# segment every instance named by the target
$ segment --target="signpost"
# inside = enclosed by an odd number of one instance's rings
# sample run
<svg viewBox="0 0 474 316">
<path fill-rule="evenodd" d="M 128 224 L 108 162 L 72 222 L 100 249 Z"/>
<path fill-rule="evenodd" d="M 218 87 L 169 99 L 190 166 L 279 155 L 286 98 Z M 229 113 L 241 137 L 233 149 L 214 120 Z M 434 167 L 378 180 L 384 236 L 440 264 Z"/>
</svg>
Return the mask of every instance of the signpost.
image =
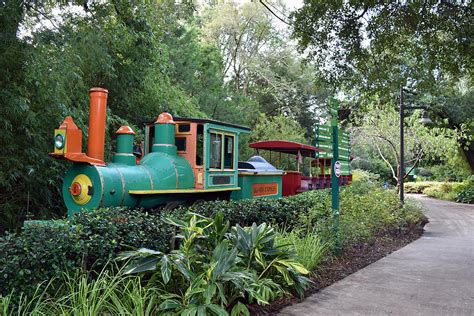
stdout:
<svg viewBox="0 0 474 316">
<path fill-rule="evenodd" d="M 335 235 L 335 255 L 338 256 L 341 254 L 340 236 L 340 228 L 339 219 L 340 215 L 339 208 L 339 181 L 340 171 L 339 152 L 339 141 L 338 136 L 339 132 L 338 123 L 338 109 L 339 105 L 337 100 L 333 98 L 329 98 L 329 105 L 331 113 L 332 118 L 331 118 L 333 149 L 332 156 L 331 181 L 332 201 L 333 221 L 334 219 L 333 231 Z M 338 169 L 336 174 L 336 168 Z"/>
<path fill-rule="evenodd" d="M 318 152 L 318 158 L 327 158 L 331 159 L 331 177 L 332 199 L 332 211 L 334 223 L 333 226 L 333 232 L 335 236 L 335 254 L 339 256 L 341 252 L 340 237 L 340 232 L 339 217 L 340 213 L 339 208 L 339 178 L 341 175 L 350 173 L 350 138 L 349 133 L 338 128 L 338 113 L 339 103 L 336 99 L 332 98 L 329 101 L 329 108 L 331 115 L 331 119 L 330 124 L 322 125 L 317 125 L 315 129 L 316 136 L 315 141 L 315 147 L 326 151 Z"/>
</svg>

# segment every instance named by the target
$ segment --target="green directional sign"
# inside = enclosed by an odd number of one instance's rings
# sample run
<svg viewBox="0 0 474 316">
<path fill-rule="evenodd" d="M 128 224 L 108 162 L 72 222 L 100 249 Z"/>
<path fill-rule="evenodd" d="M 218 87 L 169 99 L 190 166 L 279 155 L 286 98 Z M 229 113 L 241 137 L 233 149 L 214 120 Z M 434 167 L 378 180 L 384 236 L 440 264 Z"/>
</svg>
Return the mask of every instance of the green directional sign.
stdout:
<svg viewBox="0 0 474 316">
<path fill-rule="evenodd" d="M 318 134 L 321 133 L 325 133 L 331 135 L 332 133 L 332 127 L 329 125 L 316 125 L 316 130 L 314 131 Z"/>
<path fill-rule="evenodd" d="M 328 150 L 332 150 L 333 148 L 332 144 L 328 143 L 316 143 L 316 147 L 320 148 L 318 149 Z"/>
<path fill-rule="evenodd" d="M 332 138 L 332 136 L 330 135 L 318 134 L 320 135 L 316 135 L 316 141 L 320 141 L 331 142 Z"/>
<path fill-rule="evenodd" d="M 340 138 L 339 140 L 339 144 L 340 143 L 350 144 L 350 139 L 348 138 Z"/>
<path fill-rule="evenodd" d="M 318 152 L 318 158 L 331 158 L 333 157 L 333 153 L 331 152 Z"/>
</svg>

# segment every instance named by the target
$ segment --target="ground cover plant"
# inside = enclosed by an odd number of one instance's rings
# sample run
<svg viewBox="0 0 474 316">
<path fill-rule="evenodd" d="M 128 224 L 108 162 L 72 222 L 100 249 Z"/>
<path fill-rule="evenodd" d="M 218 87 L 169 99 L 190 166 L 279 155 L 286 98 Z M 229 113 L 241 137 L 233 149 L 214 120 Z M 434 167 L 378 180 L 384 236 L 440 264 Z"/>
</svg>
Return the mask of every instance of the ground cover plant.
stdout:
<svg viewBox="0 0 474 316">
<path fill-rule="evenodd" d="M 265 304 L 288 293 L 301 293 L 303 287 L 300 278 L 332 257 L 335 243 L 334 219 L 331 210 L 330 190 L 311 191 L 290 198 L 207 202 L 185 209 L 180 209 L 158 214 L 148 214 L 138 210 L 109 209 L 91 213 L 81 213 L 65 224 L 54 227 L 36 226 L 16 235 L 9 235 L 0 239 L 0 244 L 5 251 L 0 254 L 0 286 L 3 305 L 33 308 L 35 293 L 46 293 L 43 298 L 71 309 L 75 303 L 64 298 L 76 290 L 63 286 L 69 282 L 57 278 L 65 272 L 72 276 L 80 269 L 88 275 L 88 282 L 94 282 L 98 275 L 93 271 L 101 271 L 102 267 L 125 251 L 123 258 L 142 260 L 142 265 L 126 272 L 140 272 L 140 285 L 147 294 L 137 299 L 144 305 L 151 304 L 161 312 L 205 311 L 212 313 L 246 311 L 245 304 Z M 384 189 L 377 183 L 354 182 L 351 186 L 341 189 L 341 209 L 339 238 L 343 249 L 356 249 L 372 242 L 385 234 L 399 234 L 422 222 L 422 214 L 416 206 L 408 202 L 404 208 L 399 208 L 396 191 Z M 129 301 L 131 296 L 122 291 L 125 296 L 122 300 Z M 150 303 L 147 295 L 152 295 L 154 304 Z M 116 272 L 110 271 L 110 278 L 117 276 Z M 152 250 L 133 250 L 143 248 Z"/>
<path fill-rule="evenodd" d="M 156 289 L 142 286 L 141 280 L 137 277 L 124 275 L 121 271 L 114 273 L 104 269 L 98 273 L 79 270 L 75 272 L 67 272 L 60 274 L 42 287 L 38 286 L 33 295 L 29 296 L 22 295 L 18 298 L 14 293 L 0 297 L 0 315 L 101 315 L 105 314 L 112 315 L 157 315 Z M 53 284 L 61 284 L 56 289 Z"/>
</svg>

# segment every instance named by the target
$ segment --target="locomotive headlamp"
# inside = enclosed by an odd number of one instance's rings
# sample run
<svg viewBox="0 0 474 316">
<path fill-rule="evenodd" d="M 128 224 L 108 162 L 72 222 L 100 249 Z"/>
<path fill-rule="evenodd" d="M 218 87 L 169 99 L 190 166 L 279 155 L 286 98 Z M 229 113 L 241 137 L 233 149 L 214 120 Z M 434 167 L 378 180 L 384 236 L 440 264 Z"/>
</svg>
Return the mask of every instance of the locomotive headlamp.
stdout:
<svg viewBox="0 0 474 316">
<path fill-rule="evenodd" d="M 76 204 L 81 205 L 85 205 L 91 200 L 93 192 L 92 181 L 87 175 L 83 174 L 79 174 L 73 179 L 70 188 L 69 186 L 69 191 L 72 199 Z"/>
<path fill-rule="evenodd" d="M 64 135 L 60 134 L 56 134 L 55 138 L 54 139 L 55 147 L 58 149 L 62 149 L 64 147 L 65 143 Z"/>
</svg>

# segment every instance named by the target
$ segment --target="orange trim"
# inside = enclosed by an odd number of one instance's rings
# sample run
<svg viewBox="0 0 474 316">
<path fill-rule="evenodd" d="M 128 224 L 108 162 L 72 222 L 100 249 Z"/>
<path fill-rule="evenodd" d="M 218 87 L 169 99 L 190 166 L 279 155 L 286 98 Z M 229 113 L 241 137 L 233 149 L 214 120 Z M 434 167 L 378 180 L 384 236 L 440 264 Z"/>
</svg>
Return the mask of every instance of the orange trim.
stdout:
<svg viewBox="0 0 474 316">
<path fill-rule="evenodd" d="M 190 131 L 185 133 L 181 133 L 177 134 L 177 137 L 182 137 L 186 139 L 186 151 L 179 151 L 178 155 L 185 158 L 190 164 L 193 170 L 194 176 L 194 183 L 195 189 L 203 189 L 204 187 L 203 183 L 204 175 L 204 170 L 203 166 L 196 166 L 196 144 L 197 130 L 198 124 L 193 122 L 189 122 L 190 126 Z"/>
<path fill-rule="evenodd" d="M 134 135 L 135 133 L 132 129 L 131 127 L 127 126 L 121 126 L 116 132 L 116 134 L 132 134 Z"/>
<path fill-rule="evenodd" d="M 78 130 L 78 128 L 76 124 L 74 122 L 71 116 L 67 116 L 61 124 L 58 129 L 63 129 Z"/>
<path fill-rule="evenodd" d="M 88 156 L 92 158 L 100 161 L 104 160 L 105 129 L 106 119 L 106 110 L 107 102 L 108 90 L 101 88 L 93 88 L 89 90 L 90 98 L 89 126 L 88 149 Z"/>
<path fill-rule="evenodd" d="M 105 162 L 88 156 L 84 153 L 66 153 L 63 155 L 52 153 L 48 154 L 56 159 L 65 160 L 67 160 L 73 162 L 79 162 L 88 163 L 92 165 L 102 166 L 106 166 Z"/>
<path fill-rule="evenodd" d="M 162 124 L 175 124 L 175 123 L 171 114 L 166 112 L 162 112 L 158 117 L 155 123 Z"/>
<path fill-rule="evenodd" d="M 66 134 L 65 136 L 66 142 L 65 147 L 63 153 L 82 153 L 82 132 L 77 126 L 74 122 L 71 116 L 67 116 L 62 123 L 58 129 L 64 129 Z"/>
</svg>

